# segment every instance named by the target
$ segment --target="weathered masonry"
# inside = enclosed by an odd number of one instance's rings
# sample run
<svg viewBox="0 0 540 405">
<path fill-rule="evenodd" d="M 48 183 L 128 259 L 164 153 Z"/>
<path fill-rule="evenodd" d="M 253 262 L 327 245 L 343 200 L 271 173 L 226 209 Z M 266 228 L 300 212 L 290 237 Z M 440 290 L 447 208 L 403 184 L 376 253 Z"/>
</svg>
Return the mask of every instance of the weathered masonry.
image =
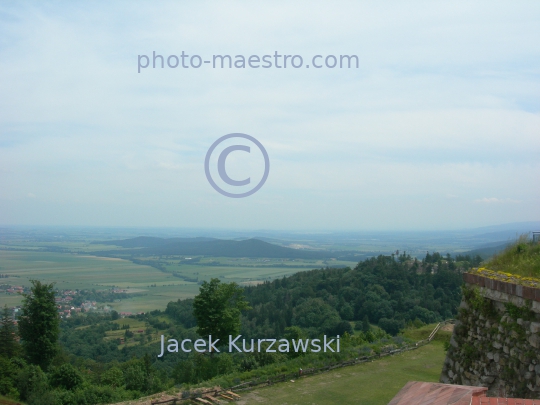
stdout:
<svg viewBox="0 0 540 405">
<path fill-rule="evenodd" d="M 492 272 L 488 270 L 480 269 L 473 274 L 469 273 L 464 274 L 463 297 L 450 345 L 440 378 L 441 382 L 446 383 L 488 387 L 488 396 L 531 398 L 540 398 L 540 283 L 519 277 Z"/>
</svg>

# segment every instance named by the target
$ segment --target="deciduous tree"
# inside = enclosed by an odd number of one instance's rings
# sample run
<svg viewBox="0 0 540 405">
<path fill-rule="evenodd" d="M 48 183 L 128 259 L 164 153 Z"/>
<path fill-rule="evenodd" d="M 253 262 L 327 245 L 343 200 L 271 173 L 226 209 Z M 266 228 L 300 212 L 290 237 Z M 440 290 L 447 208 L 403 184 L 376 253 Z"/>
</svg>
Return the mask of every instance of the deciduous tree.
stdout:
<svg viewBox="0 0 540 405">
<path fill-rule="evenodd" d="M 219 279 L 214 278 L 209 282 L 204 281 L 200 289 L 199 295 L 196 296 L 193 303 L 193 311 L 194 315 L 197 320 L 197 333 L 202 336 L 210 335 L 214 338 L 220 339 L 220 343 L 227 341 L 229 335 L 237 335 L 240 330 L 240 319 L 241 311 L 250 309 L 249 305 L 244 296 L 243 289 L 235 283 L 221 283 Z"/>
</svg>

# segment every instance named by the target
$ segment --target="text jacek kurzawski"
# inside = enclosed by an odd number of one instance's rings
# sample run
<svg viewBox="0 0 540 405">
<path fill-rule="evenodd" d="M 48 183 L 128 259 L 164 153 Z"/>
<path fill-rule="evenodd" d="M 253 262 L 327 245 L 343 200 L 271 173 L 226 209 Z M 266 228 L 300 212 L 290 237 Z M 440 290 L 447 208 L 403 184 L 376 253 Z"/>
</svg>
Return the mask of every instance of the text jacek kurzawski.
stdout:
<svg viewBox="0 0 540 405">
<path fill-rule="evenodd" d="M 316 353 L 321 352 L 340 352 L 340 336 L 328 340 L 325 334 L 322 339 L 293 339 L 290 341 L 286 339 L 240 339 L 242 335 L 238 335 L 235 337 L 229 335 L 228 352 L 262 352 L 273 353 L 278 352 L 285 353 L 293 351 L 296 352 L 306 352 L 308 351 Z M 187 353 L 194 351 L 199 353 L 210 352 L 221 352 L 217 349 L 218 339 L 212 340 L 212 335 L 208 336 L 208 340 L 202 339 L 198 339 L 193 342 L 191 339 L 187 339 L 179 341 L 174 339 L 168 339 L 166 346 L 164 335 L 161 335 L 161 354 L 157 357 L 162 357 L 166 351 L 170 353 L 177 353 L 180 351 Z M 336 346 L 335 350 L 330 345 L 336 341 Z M 262 343 L 267 343 L 264 347 L 260 347 Z"/>
</svg>

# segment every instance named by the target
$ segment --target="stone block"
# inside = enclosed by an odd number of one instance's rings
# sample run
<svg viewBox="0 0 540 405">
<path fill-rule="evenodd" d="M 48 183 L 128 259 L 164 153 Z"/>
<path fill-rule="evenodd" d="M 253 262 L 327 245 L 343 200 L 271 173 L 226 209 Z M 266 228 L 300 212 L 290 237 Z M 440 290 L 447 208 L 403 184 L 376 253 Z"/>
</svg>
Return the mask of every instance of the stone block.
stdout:
<svg viewBox="0 0 540 405">
<path fill-rule="evenodd" d="M 531 333 L 539 333 L 540 331 L 540 322 L 531 322 L 529 329 L 530 329 Z"/>
<path fill-rule="evenodd" d="M 528 340 L 531 345 L 532 346 L 536 348 L 540 348 L 540 338 L 538 335 L 534 334 L 529 336 Z"/>
<path fill-rule="evenodd" d="M 484 384 L 492 384 L 495 379 L 495 377 L 491 376 L 482 376 L 480 379 L 480 381 Z"/>
<path fill-rule="evenodd" d="M 455 340 L 453 334 L 450 340 L 450 344 L 455 348 L 458 348 L 459 345 L 458 344 Z"/>
</svg>

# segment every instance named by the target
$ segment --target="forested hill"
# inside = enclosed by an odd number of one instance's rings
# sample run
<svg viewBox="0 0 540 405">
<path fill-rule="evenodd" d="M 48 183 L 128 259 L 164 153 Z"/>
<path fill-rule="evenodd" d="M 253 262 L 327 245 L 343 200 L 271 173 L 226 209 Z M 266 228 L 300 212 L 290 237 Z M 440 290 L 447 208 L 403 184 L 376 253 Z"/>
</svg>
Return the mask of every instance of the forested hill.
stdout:
<svg viewBox="0 0 540 405">
<path fill-rule="evenodd" d="M 246 311 L 242 319 L 242 333 L 247 337 L 283 336 L 286 327 L 299 326 L 312 336 L 321 333 L 341 334 L 349 328 L 352 320 L 362 325 L 362 321 L 378 325 L 388 332 L 394 334 L 409 322 L 417 320 L 427 323 L 453 317 L 456 313 L 461 297 L 460 287 L 462 283 L 461 271 L 451 257 L 443 258 L 436 253 L 419 262 L 407 256 L 381 256 L 360 262 L 354 269 L 324 269 L 302 272 L 256 286 L 245 288 L 245 294 L 253 309 Z M 192 300 L 170 302 L 166 312 L 180 321 L 187 323 L 194 321 L 188 317 Z"/>
<path fill-rule="evenodd" d="M 288 248 L 255 239 L 250 239 L 241 241 L 206 238 L 176 238 L 168 239 L 148 237 L 140 237 L 125 240 L 98 242 L 93 243 L 112 245 L 133 249 L 132 253 L 138 255 L 178 255 L 201 256 L 230 257 L 248 257 L 314 259 L 322 259 L 334 257 L 334 253 L 327 251 L 314 251 Z M 112 251 L 96 252 L 96 254 L 108 255 L 115 254 L 125 254 L 126 250 Z"/>
</svg>

